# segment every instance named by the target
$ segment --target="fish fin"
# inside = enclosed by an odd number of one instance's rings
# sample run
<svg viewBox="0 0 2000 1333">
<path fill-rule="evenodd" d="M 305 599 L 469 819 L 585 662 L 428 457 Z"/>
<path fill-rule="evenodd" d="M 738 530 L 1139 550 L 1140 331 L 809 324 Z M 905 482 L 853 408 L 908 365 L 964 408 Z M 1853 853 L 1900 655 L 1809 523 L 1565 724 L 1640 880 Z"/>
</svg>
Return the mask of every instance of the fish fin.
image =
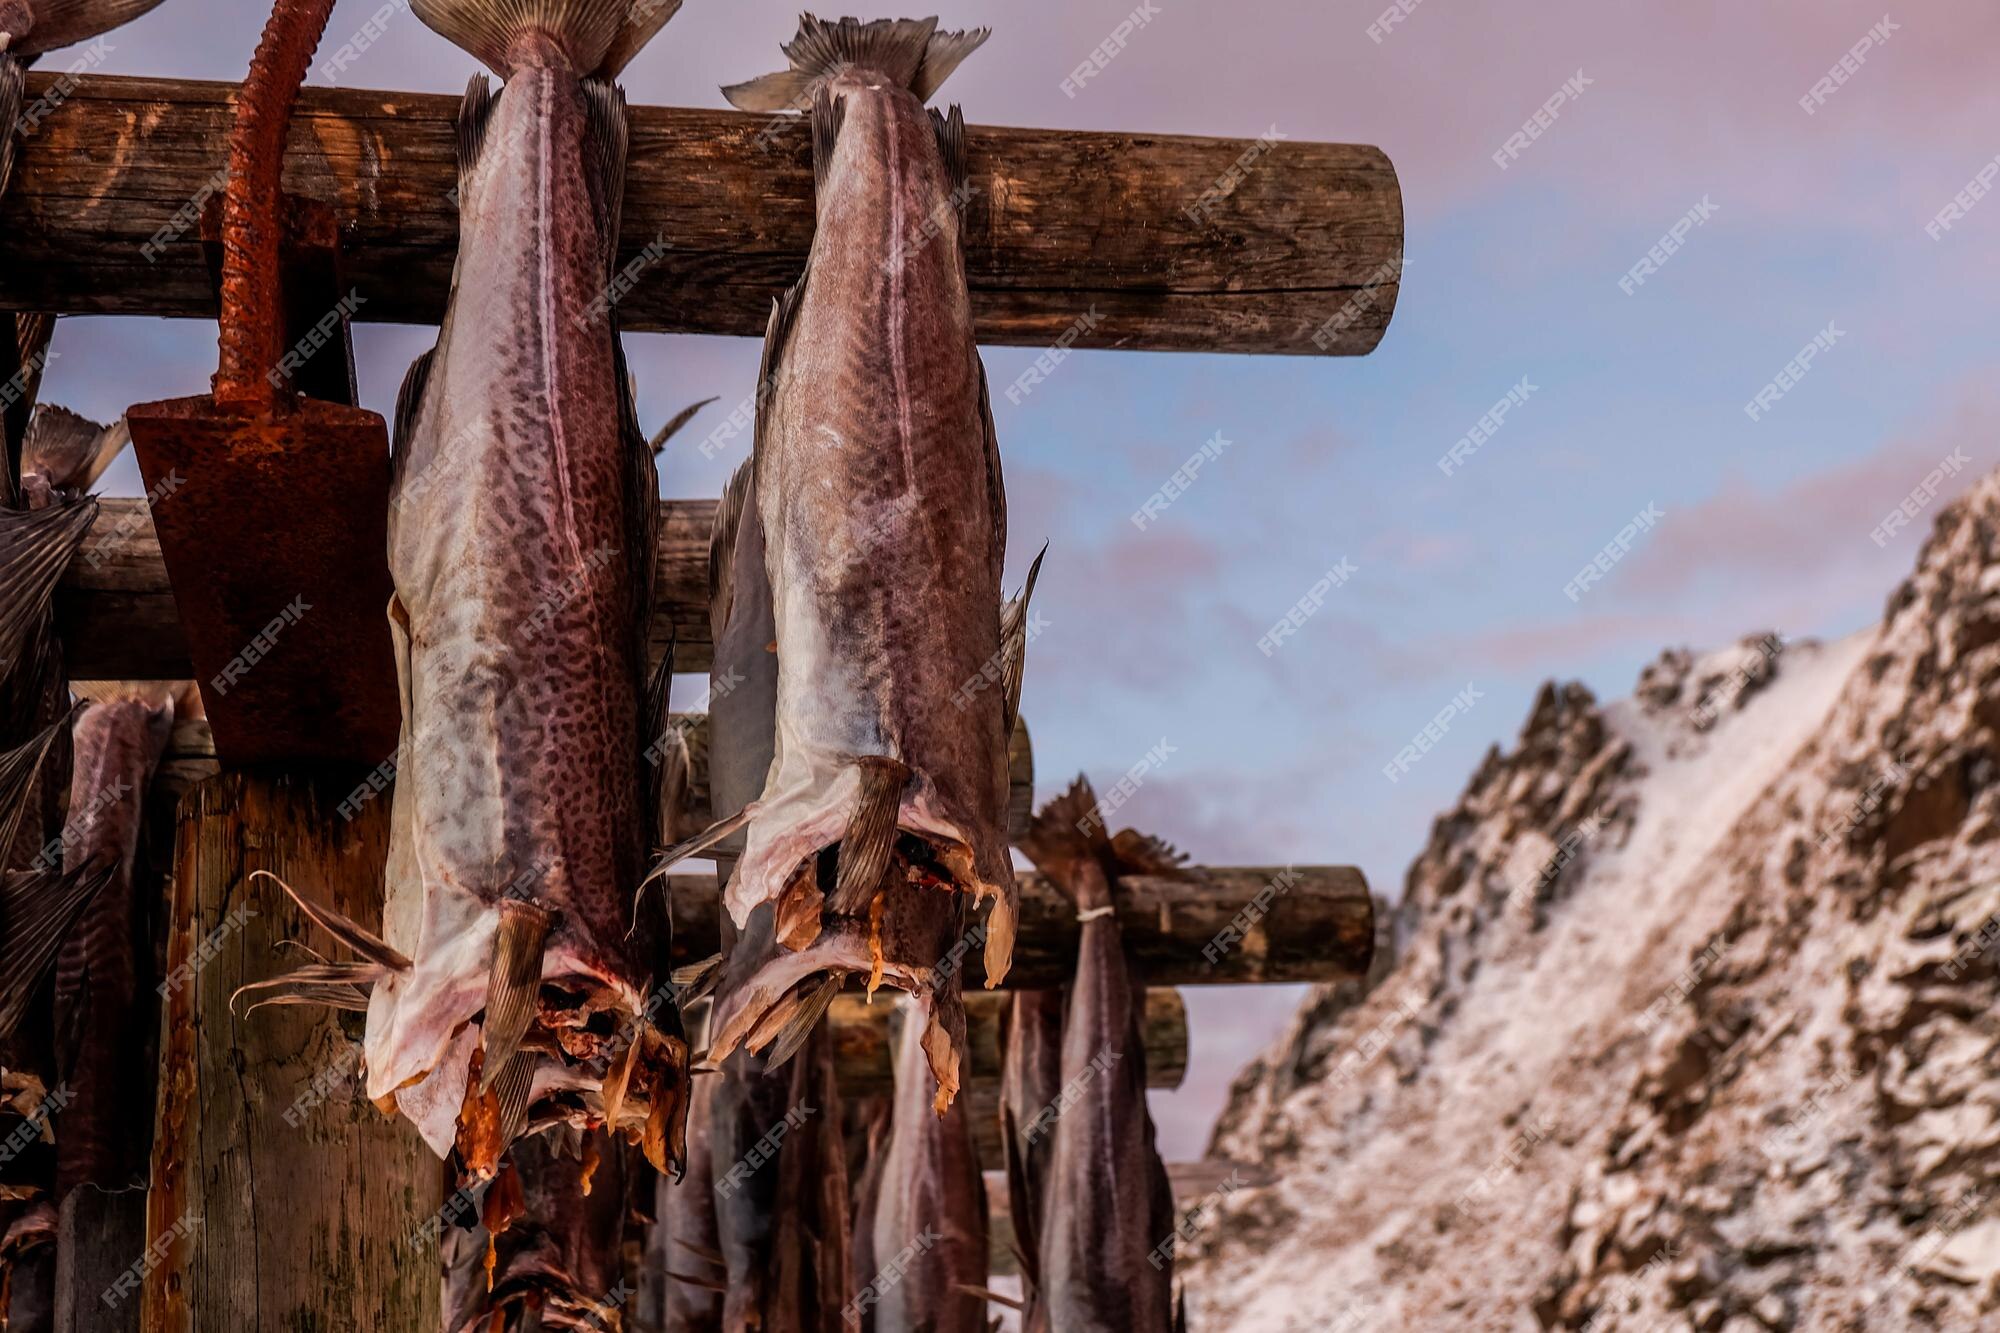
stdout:
<svg viewBox="0 0 2000 1333">
<path fill-rule="evenodd" d="M 679 9 L 681 0 L 410 0 L 412 9 L 426 25 L 506 78 L 515 71 L 509 58 L 516 39 L 538 30 L 562 46 L 571 68 L 589 76 L 615 78 L 638 52 Z"/>
<path fill-rule="evenodd" d="M 273 993 L 255 1001 L 241 1013 L 245 1017 L 266 1005 L 287 1004 L 326 1004 L 330 1007 L 365 1010 L 367 1003 L 366 989 L 388 975 L 388 969 L 376 963 L 322 963 L 304 965 L 285 975 L 241 986 L 231 993 L 230 1006 L 233 1013 L 238 999 L 247 994 Z M 346 1003 L 350 998 L 358 1003 Z"/>
<path fill-rule="evenodd" d="M 968 174 L 965 128 L 961 107 L 954 103 L 946 114 L 933 108 L 929 113 L 938 142 L 947 181 L 954 194 L 967 184 Z"/>
<path fill-rule="evenodd" d="M 900 761 L 884 756 L 860 756 L 853 762 L 860 771 L 860 790 L 840 842 L 835 888 L 829 905 L 837 915 L 853 915 L 874 895 L 887 871 L 894 845 L 902 795 L 912 776 L 912 770 Z"/>
<path fill-rule="evenodd" d="M 476 73 L 470 78 L 456 117 L 456 147 L 457 181 L 461 201 L 466 183 L 474 173 L 482 157 L 487 131 L 497 99 L 486 73 Z"/>
<path fill-rule="evenodd" d="M 37 55 L 81 42 L 135 20 L 160 4 L 163 0 L 37 0 L 32 7 L 36 20 L 29 32 L 11 46 L 11 50 L 25 56 Z"/>
<path fill-rule="evenodd" d="M 1112 848 L 1117 871 L 1130 874 L 1148 874 L 1180 877 L 1186 874 L 1187 855 L 1161 839 L 1126 827 L 1112 838 Z"/>
<path fill-rule="evenodd" d="M 532 1095 L 533 1076 L 540 1057 L 530 1052 L 517 1052 L 508 1059 L 497 1077 L 488 1081 L 483 1072 L 480 1081 L 483 1093 L 489 1086 L 497 1098 L 500 1152 L 504 1153 L 526 1126 Z"/>
<path fill-rule="evenodd" d="M 35 510 L 0 509 L 0 679 L 11 677 L 51 602 L 57 584 L 82 545 L 99 511 L 96 499 L 85 497 Z"/>
<path fill-rule="evenodd" d="M 9 52 L 0 54 L 0 125 L 8 126 L 8 132 L 0 138 L 0 196 L 4 196 L 19 149 L 20 137 L 13 129 L 21 123 L 21 113 L 25 97 L 26 62 Z"/>
<path fill-rule="evenodd" d="M 645 778 L 646 810 L 652 812 L 653 824 L 651 835 L 656 845 L 676 837 L 677 826 L 668 803 L 673 797 L 676 775 L 672 770 L 673 763 L 687 763 L 685 740 L 670 724 L 670 693 L 675 659 L 677 655 L 677 635 L 677 631 L 670 634 L 666 650 L 649 680 L 643 701 L 643 735 L 651 738 L 642 754 L 647 763 Z"/>
<path fill-rule="evenodd" d="M 810 988 L 802 987 L 796 993 L 796 1006 L 772 1035 L 769 1047 L 764 1053 L 765 1073 L 783 1066 L 803 1047 L 841 989 L 841 977 L 830 973 Z"/>
<path fill-rule="evenodd" d="M 670 980 L 675 992 L 675 1002 L 683 1008 L 705 998 L 713 992 L 722 975 L 726 955 L 718 953 L 704 960 L 675 969 L 670 973 Z"/>
<path fill-rule="evenodd" d="M 115 862 L 102 865 L 85 865 L 70 871 L 51 869 L 9 873 L 0 880 L 0 965 L 0 1041 L 11 1035 L 27 1011 L 40 984 L 69 931 L 97 892 L 111 881 L 117 868 Z"/>
<path fill-rule="evenodd" d="M 753 435 L 753 461 L 766 455 L 764 443 L 769 417 L 766 405 L 773 394 L 783 358 L 810 274 L 810 265 L 795 282 L 775 299 L 761 358 L 757 383 L 758 400 Z"/>
<path fill-rule="evenodd" d="M 822 82 L 814 90 L 811 108 L 812 149 L 816 196 L 824 190 L 832 165 L 840 128 L 844 123 L 845 99 L 835 99 Z"/>
<path fill-rule="evenodd" d="M 60 740 L 67 738 L 75 709 L 71 709 L 21 745 L 0 756 L 0 866 L 12 860 L 13 847 L 36 787 L 35 780 L 48 756 Z M 60 869 L 60 863 L 50 868 L 37 865 L 37 869 Z M 0 919 L 0 931 L 4 931 L 5 921 Z"/>
<path fill-rule="evenodd" d="M 1107 854 L 1111 851 L 1111 843 L 1105 832 L 1104 817 L 1088 777 L 1079 775 L 1069 788 L 1046 803 L 1030 822 L 1028 833 L 1020 842 L 1021 850 L 1042 867 Z"/>
<path fill-rule="evenodd" d="M 412 442 L 437 351 L 433 348 L 420 355 L 411 363 L 400 388 L 395 410 L 392 458 L 392 473 L 399 480 Z"/>
<path fill-rule="evenodd" d="M 784 70 L 765 75 L 737 84 L 723 86 L 721 90 L 726 99 L 739 110 L 762 114 L 802 110 L 810 105 L 812 89 L 816 81 L 813 76 L 797 70 Z"/>
<path fill-rule="evenodd" d="M 990 29 L 982 27 L 968 30 L 934 32 L 927 44 L 922 61 L 910 88 L 920 101 L 928 102 L 959 64 L 990 37 Z"/>
<path fill-rule="evenodd" d="M 590 164 L 595 170 L 595 186 L 600 195 L 598 214 L 606 281 L 611 282 L 618 274 L 618 248 L 630 134 L 625 93 L 616 84 L 596 78 L 583 82 Z M 621 375 L 629 394 L 629 381 Z"/>
<path fill-rule="evenodd" d="M 1029 606 L 1047 548 L 1046 542 L 1032 563 L 1021 592 L 1003 607 L 1001 617 L 1001 638 L 1003 657 L 1003 711 L 1004 733 L 1011 737 L 1018 715 L 1024 678 Z"/>
<path fill-rule="evenodd" d="M 86 489 L 95 481 L 130 436 L 118 426 L 103 426 L 61 406 L 44 403 L 36 407 L 23 443 L 22 471 L 38 471 L 55 487 Z M 115 443 L 107 455 L 104 450 Z"/>
<path fill-rule="evenodd" d="M 667 442 L 671 439 L 704 407 L 719 400 L 719 395 L 695 402 L 684 408 L 664 425 L 659 430 L 649 441 L 650 450 L 656 457 L 662 452 Z"/>
<path fill-rule="evenodd" d="M 745 521 L 754 469 L 754 460 L 746 459 L 732 474 L 724 488 L 716 513 L 709 548 L 709 577 L 711 642 L 719 641 L 729 621 L 734 589 L 734 555 L 741 523 Z"/>
<path fill-rule="evenodd" d="M 536 1013 L 544 954 L 553 917 L 549 911 L 533 903 L 511 898 L 500 905 L 501 921 L 496 931 L 481 1036 L 486 1055 L 482 1065 L 482 1091 L 491 1087 L 508 1067 Z"/>
<path fill-rule="evenodd" d="M 394 949 L 377 935 L 333 909 L 313 903 L 275 874 L 267 870 L 260 869 L 252 872 L 248 878 L 251 882 L 260 877 L 271 879 L 308 918 L 362 957 L 396 972 L 409 972 L 413 966 L 411 960 Z"/>
<path fill-rule="evenodd" d="M 760 807 L 758 802 L 752 801 L 735 814 L 715 822 L 698 834 L 662 851 L 635 894 L 635 916 L 638 899 L 653 881 L 662 877 L 672 866 L 708 850 L 751 822 Z"/>
</svg>

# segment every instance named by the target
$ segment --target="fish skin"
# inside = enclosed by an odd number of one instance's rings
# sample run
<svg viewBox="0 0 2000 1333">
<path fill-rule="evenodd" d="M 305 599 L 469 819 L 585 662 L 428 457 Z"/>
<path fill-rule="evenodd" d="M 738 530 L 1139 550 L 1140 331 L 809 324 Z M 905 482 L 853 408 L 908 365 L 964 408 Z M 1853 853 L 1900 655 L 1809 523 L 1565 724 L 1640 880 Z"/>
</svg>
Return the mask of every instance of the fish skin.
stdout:
<svg viewBox="0 0 2000 1333">
<path fill-rule="evenodd" d="M 722 1327 L 778 1333 L 838 1332 L 847 1290 L 848 1191 L 830 1032 L 824 1020 L 786 1068 L 773 1070 L 760 1054 L 738 1049 L 707 1084 L 712 1122 L 717 1246 L 725 1257 L 728 1287 Z M 730 481 L 712 540 L 710 564 L 712 663 L 709 704 L 711 799 L 717 809 L 733 809 L 755 798 L 766 778 L 776 746 L 778 665 L 772 600 L 752 466 L 746 463 Z M 725 965 L 717 993 L 715 1022 L 724 1023 L 745 1001 L 744 987 L 778 952 L 771 904 L 761 904 L 741 929 L 725 920 Z M 775 1158 L 746 1171 L 748 1155 L 780 1124 L 786 1127 Z M 735 872 L 737 835 L 721 844 L 715 861 L 725 884 Z"/>
<path fill-rule="evenodd" d="M 883 1265 L 914 1247 L 917 1252 L 897 1280 L 870 1273 L 879 1291 L 873 1310 L 875 1333 L 987 1333 L 985 1298 L 959 1290 L 960 1286 L 985 1287 L 988 1279 L 988 1217 L 983 1181 L 972 1140 L 969 1113 L 961 1102 L 938 1114 L 931 1098 L 928 1064 L 922 1045 L 915 1001 L 904 1001 L 898 1042 L 892 1122 L 873 1216 L 872 1256 Z M 866 1299 L 865 1282 L 857 1284 L 857 1299 Z"/>
<path fill-rule="evenodd" d="M 57 1202 L 82 1183 L 120 1190 L 145 1173 L 148 1123 L 131 1108 L 150 1103 L 151 1079 L 133 1053 L 148 1050 L 150 1006 L 142 1001 L 142 969 L 151 970 L 145 915 L 135 893 L 134 872 L 147 790 L 171 732 L 175 709 L 171 697 L 152 700 L 129 695 L 88 705 L 72 726 L 73 766 L 63 860 L 66 869 L 113 863 L 118 869 L 84 911 L 57 954 L 55 1000 L 59 1079 L 73 1091 L 75 1101 L 65 1110 L 57 1143 Z"/>
<path fill-rule="evenodd" d="M 1061 1070 L 1065 995 L 1061 989 L 1014 990 L 1010 996 L 1001 1079 L 1001 1098 L 1011 1218 L 1017 1235 L 1027 1308 L 1022 1317 L 1023 1333 L 1048 1333 L 1047 1305 L 1040 1299 L 1041 1282 L 1039 1238 L 1044 1227 L 1053 1139 L 1034 1128 L 1040 1115 L 1055 1104 L 1062 1088 Z"/>
<path fill-rule="evenodd" d="M 955 1091 L 964 1032 L 958 980 L 935 969 L 962 928 L 967 899 L 991 898 L 986 973 L 996 985 L 1010 958 L 1016 892 L 1004 832 L 1008 741 L 997 691 L 964 692 L 998 653 L 1006 510 L 982 367 L 974 343 L 961 242 L 949 208 L 952 189 L 935 128 L 918 98 L 884 74 L 851 67 L 824 81 L 826 95 L 845 109 L 818 187 L 816 238 L 786 326 L 772 330 L 768 398 L 757 429 L 756 468 L 779 650 L 777 753 L 726 902 L 739 924 L 761 903 L 780 900 L 779 941 L 794 953 L 774 961 L 765 979 L 766 1004 L 818 971 L 870 971 L 868 915 L 816 917 L 815 855 L 843 838 L 862 785 L 858 758 L 888 757 L 912 770 L 897 809 L 897 827 L 928 842 L 947 891 L 907 885 L 902 854 L 891 863 L 881 933 L 886 981 L 925 1000 L 933 1071 L 946 1101 Z M 927 219 L 945 220 L 923 244 L 913 243 Z"/>
<path fill-rule="evenodd" d="M 1039 1267 L 1050 1326 L 1066 1333 L 1171 1333 L 1174 1327 L 1171 1256 L 1157 1268 L 1149 1258 L 1174 1228 L 1174 1204 L 1147 1106 L 1143 1036 L 1144 988 L 1130 977 L 1115 912 L 1081 923 L 1077 969 L 1068 996 L 1061 1055 L 1061 1094 L 1068 1105 L 1054 1118 Z M 1124 861 L 1102 832 L 1081 833 L 1098 802 L 1081 780 L 1038 814 L 1021 848 L 1084 914 L 1113 906 Z M 1165 864 L 1163 847 L 1125 831 L 1118 834 L 1117 844 Z"/>
<path fill-rule="evenodd" d="M 523 39 L 514 49 L 523 60 L 491 105 L 476 163 L 461 174 L 461 244 L 453 295 L 421 395 L 399 440 L 388 536 L 396 596 L 390 611 L 406 711 L 389 862 L 385 935 L 415 966 L 375 987 L 368 1022 L 369 1095 L 379 1097 L 431 1072 L 453 1031 L 483 1007 L 501 899 L 518 895 L 555 912 L 541 974 L 629 1016 L 642 1008 L 657 944 L 643 923 L 628 939 L 627 902 L 641 872 L 646 831 L 638 760 L 646 620 L 651 591 L 654 465 L 630 415 L 615 327 L 589 314 L 607 286 L 617 183 L 604 179 L 601 128 L 592 125 L 589 89 L 554 54 Z M 451 1126 L 421 1125 L 435 1150 Z M 578 1020 L 543 1009 L 543 1022 L 569 1026 Z"/>
</svg>

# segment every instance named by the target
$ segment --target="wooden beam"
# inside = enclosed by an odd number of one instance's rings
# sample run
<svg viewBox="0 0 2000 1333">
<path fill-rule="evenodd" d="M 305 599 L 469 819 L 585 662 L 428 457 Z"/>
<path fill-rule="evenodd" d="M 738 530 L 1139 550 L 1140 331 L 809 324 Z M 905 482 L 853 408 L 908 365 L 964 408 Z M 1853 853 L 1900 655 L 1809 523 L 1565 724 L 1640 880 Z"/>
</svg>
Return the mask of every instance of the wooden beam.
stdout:
<svg viewBox="0 0 2000 1333">
<path fill-rule="evenodd" d="M 297 1007 L 264 1009 L 247 1022 L 231 1014 L 234 988 L 291 970 L 299 957 L 276 946 L 304 940 L 324 951 L 334 947 L 269 880 L 247 878 L 262 868 L 360 922 L 378 928 L 389 824 L 386 807 L 365 807 L 351 819 L 335 812 L 340 795 L 296 782 L 224 775 L 199 784 L 181 804 L 168 932 L 160 1088 L 147 1215 L 143 1322 L 144 1333 L 201 1333 L 219 1329 L 364 1328 L 392 1333 L 434 1333 L 440 1322 L 435 1216 L 444 1190 L 441 1165 L 406 1120 L 382 1116 L 362 1092 L 358 1040 L 334 1011 Z"/>
<path fill-rule="evenodd" d="M 177 802 L 186 790 L 219 771 L 214 740 L 206 720 L 185 718 L 177 721 L 155 774 L 154 787 L 148 797 L 155 802 Z M 697 827 L 705 826 L 716 817 L 710 802 L 708 724 L 706 714 L 681 713 L 670 716 L 669 723 L 680 730 L 687 741 L 691 763 L 688 819 Z M 1034 776 L 1032 743 L 1025 720 L 1018 719 L 1010 748 L 1009 835 L 1017 838 L 1025 832 L 1032 807 Z M 388 792 L 385 788 L 374 803 L 388 804 Z"/>
<path fill-rule="evenodd" d="M 56 596 L 57 616 L 72 680 L 190 679 L 192 667 L 167 571 L 145 500 L 106 497 L 86 543 L 65 574 Z M 716 504 L 713 500 L 663 501 L 656 564 L 657 607 L 650 635 L 654 662 L 678 633 L 677 670 L 707 672 L 711 649 L 707 604 L 707 558 Z M 159 503 L 173 504 L 169 493 Z"/>
<path fill-rule="evenodd" d="M 1124 881 L 1118 916 L 1135 970 L 1152 986 L 1340 981 L 1366 975 L 1373 951 L 1376 912 L 1364 876 L 1354 867 L 1191 868 L 1181 878 L 1147 877 Z M 1067 985 L 1073 973 L 1078 938 L 1074 909 L 1047 880 L 1026 871 L 1021 877 L 1022 913 L 1009 989 Z M 673 965 L 707 959 L 720 949 L 720 894 L 713 874 L 669 875 L 674 916 Z M 148 799 L 169 802 L 216 771 L 212 745 L 201 722 L 178 723 Z M 1015 813 L 1026 812 L 1033 783 L 1032 753 L 1025 726 L 1017 728 L 1012 754 L 1010 805 Z M 686 717 L 700 818 L 706 819 L 706 719 Z M 966 991 L 975 992 L 985 984 L 980 948 L 965 951 Z M 362 808 L 387 809 L 388 790 Z"/>
<path fill-rule="evenodd" d="M 886 1096 L 893 1092 L 894 1045 L 891 1018 L 897 1006 L 879 994 L 871 1005 L 860 995 L 837 996 L 830 1011 L 837 1077 L 842 1096 Z M 1148 1087 L 1168 1091 L 1179 1087 L 1186 1072 L 1189 1036 L 1185 1002 L 1173 988 L 1149 988 L 1142 1032 L 1146 1051 Z M 970 1057 L 968 1084 L 997 1084 L 1001 1074 L 1003 1016 L 1010 1000 L 1005 991 L 967 993 L 967 1044 Z"/>
<path fill-rule="evenodd" d="M 1364 354 L 1379 342 L 1395 305 L 1404 231 L 1399 183 L 1386 155 L 1371 146 L 974 126 L 968 133 L 971 197 L 965 209 L 968 275 L 978 335 L 986 343 L 1245 353 Z M 0 216 L 0 309 L 212 318 L 216 307 L 208 258 L 187 220 L 213 191 L 233 113 L 234 84 L 84 75 L 21 149 Z M 810 144 L 801 122 L 728 112 L 634 106 L 620 264 L 640 260 L 637 284 L 618 305 L 626 329 L 762 336 L 772 301 L 801 271 L 813 228 Z M 442 317 L 456 249 L 455 96 L 307 87 L 292 124 L 285 188 L 330 204 L 342 223 L 344 283 L 359 294 L 359 320 L 432 324 Z M 25 96 L 31 105 L 62 75 L 32 73 Z M 654 262 L 639 255 L 658 242 L 667 248 Z"/>
<path fill-rule="evenodd" d="M 1127 952 L 1138 978 L 1153 986 L 1339 981 L 1366 974 L 1373 948 L 1374 910 L 1364 876 L 1353 866 L 1191 868 L 1179 879 L 1149 876 L 1122 881 L 1118 915 Z M 1073 976 L 1078 936 L 1074 908 L 1043 876 L 1025 871 L 1020 876 L 1022 913 L 1007 988 L 1065 986 Z M 676 966 L 713 955 L 719 949 L 719 890 L 712 874 L 670 875 L 674 921 L 673 958 Z M 981 950 L 971 947 L 963 957 L 967 993 L 985 986 Z M 1251 905 L 1263 901 L 1262 916 Z"/>
</svg>

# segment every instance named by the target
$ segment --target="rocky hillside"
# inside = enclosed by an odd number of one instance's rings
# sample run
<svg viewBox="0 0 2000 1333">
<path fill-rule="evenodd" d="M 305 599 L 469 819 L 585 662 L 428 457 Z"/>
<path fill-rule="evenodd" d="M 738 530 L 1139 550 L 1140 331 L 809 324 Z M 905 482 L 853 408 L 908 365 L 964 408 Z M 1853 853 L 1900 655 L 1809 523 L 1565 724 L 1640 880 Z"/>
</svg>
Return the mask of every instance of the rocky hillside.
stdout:
<svg viewBox="0 0 2000 1333">
<path fill-rule="evenodd" d="M 2000 475 L 1948 508 L 1878 629 L 1829 645 L 1757 637 L 1705 658 L 1670 652 L 1644 671 L 1631 699 L 1604 707 L 1579 685 L 1544 687 L 1512 752 L 1491 752 L 1410 870 L 1395 926 L 1395 961 L 1369 987 L 1316 993 L 1283 1041 L 1243 1075 L 1217 1133 L 1216 1154 L 1268 1165 L 1279 1183 L 1215 1200 L 1183 1258 L 1196 1330 L 1902 1330 L 2000 1328 L 2000 682 Z"/>
</svg>

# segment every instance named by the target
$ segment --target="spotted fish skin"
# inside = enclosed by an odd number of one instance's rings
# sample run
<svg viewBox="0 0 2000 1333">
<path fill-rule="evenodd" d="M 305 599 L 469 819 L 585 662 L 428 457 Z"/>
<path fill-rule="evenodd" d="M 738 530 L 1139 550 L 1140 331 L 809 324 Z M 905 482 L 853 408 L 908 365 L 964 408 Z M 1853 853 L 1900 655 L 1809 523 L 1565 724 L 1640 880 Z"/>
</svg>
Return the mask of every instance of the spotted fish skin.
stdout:
<svg viewBox="0 0 2000 1333">
<path fill-rule="evenodd" d="M 798 69 L 728 91 L 739 105 L 756 106 L 739 88 L 786 85 L 812 100 L 818 225 L 805 274 L 773 314 L 754 459 L 778 654 L 776 750 L 726 902 L 740 924 L 763 903 L 776 903 L 779 955 L 757 979 L 758 995 L 717 1038 L 727 1050 L 792 988 L 827 972 L 870 974 L 920 997 L 940 1102 L 955 1094 L 964 1028 L 958 980 L 936 966 L 964 931 L 973 902 L 993 901 L 986 923 L 986 976 L 997 985 L 1011 957 L 1016 891 L 1004 833 L 1009 722 L 1000 689 L 980 688 L 1001 656 L 1001 575 L 1007 525 L 999 455 L 973 330 L 958 209 L 963 200 L 962 120 L 933 118 L 916 89 L 934 87 L 923 66 L 948 41 L 969 50 L 984 35 L 936 34 L 934 23 L 822 24 L 808 16 L 789 50 Z M 829 847 L 850 858 L 873 775 L 889 772 L 902 784 L 889 797 L 895 851 L 872 901 L 836 909 L 815 870 Z"/>
<path fill-rule="evenodd" d="M 468 0 L 418 0 L 418 16 L 505 72 L 502 92 L 475 78 L 460 115 L 460 247 L 452 294 L 436 349 L 413 367 L 399 407 L 388 544 L 395 594 L 389 611 L 405 711 L 388 862 L 385 939 L 411 963 L 374 985 L 366 1033 L 369 1095 L 394 1095 L 439 1153 L 485 1091 L 471 1080 L 465 1028 L 487 1009 L 504 918 L 526 903 L 547 926 L 539 967 L 523 1048 L 543 1052 L 532 1081 L 537 1118 L 549 1099 L 588 1119 L 613 1059 L 647 1022 L 667 1032 L 681 1110 L 667 1137 L 675 1159 L 685 1115 L 685 1051 L 676 1010 L 651 992 L 666 968 L 649 916 L 634 922 L 631 905 L 650 836 L 639 753 L 658 479 L 630 398 L 610 300 L 627 140 L 624 98 L 609 81 L 577 70 L 610 70 L 626 18 L 659 26 L 661 6 L 638 0 L 550 0 L 499 7 Z"/>
</svg>

